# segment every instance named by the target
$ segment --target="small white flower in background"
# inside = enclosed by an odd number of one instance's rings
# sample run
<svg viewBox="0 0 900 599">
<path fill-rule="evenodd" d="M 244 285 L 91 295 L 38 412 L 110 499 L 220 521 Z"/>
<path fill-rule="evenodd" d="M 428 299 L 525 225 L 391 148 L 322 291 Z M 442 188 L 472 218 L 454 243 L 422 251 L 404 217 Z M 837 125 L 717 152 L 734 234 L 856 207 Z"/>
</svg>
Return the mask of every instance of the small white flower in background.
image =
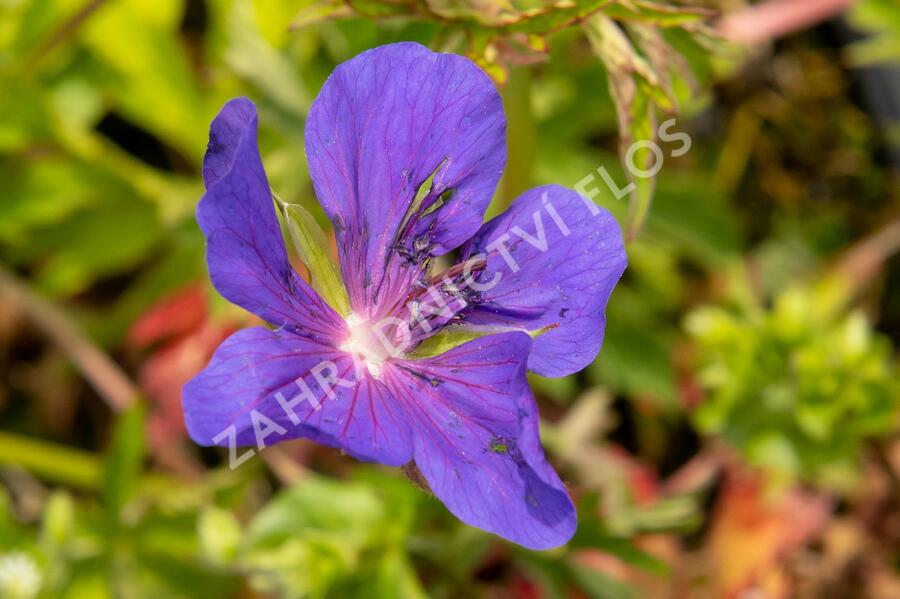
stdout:
<svg viewBox="0 0 900 599">
<path fill-rule="evenodd" d="M 18 552 L 0 554 L 0 597 L 11 599 L 31 599 L 37 595 L 41 585 L 41 572 L 33 559 L 24 553 Z"/>
</svg>

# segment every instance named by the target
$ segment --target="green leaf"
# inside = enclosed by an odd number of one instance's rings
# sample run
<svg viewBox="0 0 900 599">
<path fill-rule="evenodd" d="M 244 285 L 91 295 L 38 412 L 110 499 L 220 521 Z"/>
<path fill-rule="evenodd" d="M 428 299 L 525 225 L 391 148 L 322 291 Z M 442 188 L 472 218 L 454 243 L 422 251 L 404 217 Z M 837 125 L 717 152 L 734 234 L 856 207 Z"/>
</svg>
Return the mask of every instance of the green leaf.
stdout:
<svg viewBox="0 0 900 599">
<path fill-rule="evenodd" d="M 370 488 L 366 485 L 333 481 L 318 477 L 310 477 L 277 495 L 253 520 L 247 532 L 249 543 L 253 545 L 273 546 L 297 536 L 311 535 L 316 531 L 339 534 L 345 547 L 349 552 L 359 546 L 376 533 L 375 526 L 382 515 L 382 506 Z"/>
<path fill-rule="evenodd" d="M 549 6 L 525 12 L 519 21 L 506 26 L 504 30 L 509 33 L 545 34 L 573 24 L 578 21 L 585 18 L 610 4 L 610 0 L 575 0 L 571 2 L 559 2 Z"/>
<path fill-rule="evenodd" d="M 233 575 L 229 576 L 207 567 L 193 559 L 191 555 L 173 555 L 159 551 L 148 551 L 142 546 L 136 546 L 133 554 L 119 560 L 113 574 L 116 583 L 114 587 L 120 590 L 113 597 L 164 597 L 168 599 L 218 599 L 224 597 L 232 597 L 236 588 L 240 585 L 240 579 Z M 184 536 L 191 536 L 185 531 Z"/>
<path fill-rule="evenodd" d="M 350 314 L 350 305 L 348 295 L 341 278 L 339 267 L 331 257 L 328 240 L 325 234 L 308 211 L 298 204 L 285 204 L 283 208 L 286 224 L 295 250 L 310 272 L 312 286 L 330 306 L 343 316 Z"/>
<path fill-rule="evenodd" d="M 529 372 L 528 377 L 529 384 L 536 394 L 543 394 L 558 402 L 563 402 L 570 401 L 579 394 L 579 381 L 575 375 L 556 378 L 543 377 Z"/>
<path fill-rule="evenodd" d="M 207 101 L 192 70 L 186 44 L 178 33 L 182 14 L 182 3 L 176 0 L 162 0 L 150 2 L 132 0 L 109 3 L 92 15 L 78 31 L 81 40 L 91 54 L 103 63 L 104 69 L 94 82 L 113 100 L 116 111 L 181 151 L 184 156 L 199 156 L 199 150 L 205 146 L 208 136 L 206 115 L 211 116 L 220 103 Z"/>
<path fill-rule="evenodd" d="M 659 105 L 661 98 L 668 98 L 658 75 L 647 61 L 642 57 L 621 28 L 607 16 L 598 14 L 590 18 L 585 25 L 589 40 L 595 53 L 605 65 L 609 79 L 609 90 L 616 107 L 620 141 L 619 146 L 620 158 L 625 166 L 632 184 L 630 195 L 630 210 L 627 237 L 633 239 L 642 226 L 648 214 L 655 184 L 655 172 L 650 177 L 646 174 L 657 170 L 655 162 L 659 159 L 650 147 L 656 140 L 656 117 L 654 101 Z"/>
<path fill-rule="evenodd" d="M 5 433 L 0 433 L 0 464 L 10 464 L 18 466 L 45 479 L 86 489 L 91 489 L 96 487 L 100 478 L 101 465 L 94 455 L 86 452 L 22 436 Z"/>
<path fill-rule="evenodd" d="M 697 496 L 688 494 L 663 498 L 649 506 L 636 510 L 632 515 L 636 531 L 649 533 L 678 531 L 685 532 L 694 530 L 702 523 L 700 509 Z"/>
<path fill-rule="evenodd" d="M 640 329 L 621 325 L 617 319 L 610 319 L 606 332 L 600 355 L 589 367 L 588 374 L 594 381 L 610 388 L 615 391 L 654 400 L 666 412 L 677 410 L 676 378 L 671 364 L 669 343 L 658 335 Z"/>
<path fill-rule="evenodd" d="M 668 575 L 670 571 L 669 565 L 656 557 L 636 547 L 630 539 L 619 537 L 607 536 L 597 540 L 592 547 L 618 557 L 627 563 L 650 573 L 660 576 Z"/>
<path fill-rule="evenodd" d="M 240 523 L 231 512 L 215 507 L 208 507 L 201 512 L 198 519 L 198 535 L 202 551 L 214 564 L 230 564 L 236 559 L 242 535 Z"/>
<path fill-rule="evenodd" d="M 276 496 L 254 518 L 247 530 L 240 564 L 255 573 L 250 582 L 258 590 L 275 593 L 279 596 L 306 596 L 321 597 L 338 582 L 345 580 L 357 569 L 366 566 L 363 552 L 380 541 L 388 511 L 368 485 L 334 481 L 311 475 Z"/>
<path fill-rule="evenodd" d="M 354 11 L 361 16 L 371 19 L 405 15 L 410 13 L 413 9 L 410 3 L 400 1 L 400 2 L 376 0 L 347 0 L 347 2 Z"/>
<path fill-rule="evenodd" d="M 626 537 L 614 536 L 596 531 L 596 527 L 586 526 L 580 526 L 575 536 L 570 543 L 571 547 L 597 550 L 610 554 L 635 567 L 658 576 L 664 576 L 668 574 L 670 569 L 667 563 L 635 546 L 632 540 Z"/>
<path fill-rule="evenodd" d="M 900 6 L 893 0 L 864 0 L 855 3 L 848 13 L 848 19 L 853 26 L 864 31 L 870 32 L 874 35 L 849 46 L 848 50 L 849 56 L 855 65 L 868 65 L 895 62 L 900 58 Z"/>
<path fill-rule="evenodd" d="M 154 208 L 149 204 L 132 197 L 127 201 L 108 202 L 70 216 L 64 221 L 35 233 L 32 242 L 25 249 L 29 257 L 45 256 L 38 278 L 38 286 L 47 293 L 56 296 L 73 294 L 82 291 L 98 278 L 115 273 L 134 266 L 147 256 L 163 232 Z"/>
<path fill-rule="evenodd" d="M 4 183 L 4 201 L 0 203 L 0 239 L 5 243 L 27 246 L 33 243 L 30 235 L 33 229 L 49 228 L 92 206 L 102 202 L 105 197 L 115 196 L 128 197 L 133 196 L 135 192 L 129 185 L 108 171 L 104 165 L 94 165 L 76 160 L 25 161 L 12 158 L 0 164 L 0 176 Z"/>
<path fill-rule="evenodd" d="M 348 17 L 352 15 L 352 11 L 349 5 L 340 0 L 324 0 L 312 3 L 302 8 L 293 19 L 290 26 L 293 31 L 308 26 L 317 24 L 322 21 L 334 18 Z"/>
<path fill-rule="evenodd" d="M 6 489 L 0 486 L 0 543 L 5 547 L 11 547 L 20 533 L 18 524 L 13 516 L 11 499 Z"/>
<path fill-rule="evenodd" d="M 638 595 L 637 589 L 596 569 L 568 562 L 570 573 L 577 585 L 593 599 L 637 599 Z"/>
<path fill-rule="evenodd" d="M 111 445 L 104 466 L 102 492 L 104 502 L 111 518 L 117 519 L 123 506 L 135 491 L 142 468 L 144 456 L 144 425 L 145 409 L 143 403 L 138 402 L 120 414 L 114 428 Z"/>
<path fill-rule="evenodd" d="M 424 599 L 428 597 L 407 555 L 401 549 L 397 548 L 388 551 L 380 561 L 373 580 L 365 581 L 370 593 L 366 595 L 374 598 L 393 599 Z"/>
<path fill-rule="evenodd" d="M 589 493 L 578 501 L 579 527 L 570 543 L 571 548 L 596 549 L 614 556 L 635 567 L 657 576 L 667 576 L 670 572 L 669 564 L 635 546 L 632 539 L 624 534 L 614 533 L 609 530 L 610 524 L 621 525 L 623 520 L 642 519 L 656 504 L 646 507 L 642 507 L 631 504 L 612 510 L 607 505 L 603 518 L 599 517 L 599 496 L 595 493 Z M 625 527 L 630 535 L 635 534 L 634 522 Z M 657 503 L 662 504 L 669 500 L 665 499 Z M 608 489 L 607 494 L 613 490 Z"/>
<path fill-rule="evenodd" d="M 735 259 L 739 254 L 742 244 L 742 223 L 725 193 L 720 190 L 705 177 L 667 173 L 661 175 L 653 200 L 653 210 L 648 223 L 648 229 L 658 232 L 679 245 L 685 252 L 705 264 L 715 266 Z"/>
<path fill-rule="evenodd" d="M 45 505 L 43 514 L 41 535 L 44 548 L 48 551 L 53 551 L 63 546 L 71 536 L 75 523 L 75 511 L 71 495 L 64 491 L 57 490 L 50 496 Z"/>
<path fill-rule="evenodd" d="M 412 357 L 419 358 L 433 357 L 444 353 L 467 342 L 481 337 L 491 333 L 490 332 L 459 326 L 447 326 L 422 342 L 411 354 Z"/>
<path fill-rule="evenodd" d="M 229 42 L 223 57 L 230 68 L 239 76 L 255 85 L 259 91 L 258 98 L 266 100 L 278 109 L 278 116 L 283 122 L 285 131 L 302 133 L 304 117 L 312 100 L 305 88 L 299 71 L 289 58 L 280 52 L 265 39 L 257 23 L 251 0 L 238 0 L 230 6 L 226 19 L 226 30 Z"/>
<path fill-rule="evenodd" d="M 619 20 L 635 21 L 644 24 L 660 27 L 667 27 L 680 26 L 693 23 L 697 23 L 715 16 L 717 11 L 697 6 L 683 6 L 650 2 L 643 0 L 616 1 L 604 9 L 603 13 L 612 18 Z"/>
</svg>

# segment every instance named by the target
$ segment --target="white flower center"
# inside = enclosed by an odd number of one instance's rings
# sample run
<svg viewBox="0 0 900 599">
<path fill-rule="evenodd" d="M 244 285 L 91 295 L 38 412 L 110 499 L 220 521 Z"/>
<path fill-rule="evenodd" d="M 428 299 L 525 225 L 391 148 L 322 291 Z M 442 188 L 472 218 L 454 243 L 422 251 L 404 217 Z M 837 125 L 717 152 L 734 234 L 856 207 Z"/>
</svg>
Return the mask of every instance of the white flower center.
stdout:
<svg viewBox="0 0 900 599">
<path fill-rule="evenodd" d="M 390 357 L 390 352 L 385 341 L 377 335 L 369 322 L 363 320 L 355 314 L 352 313 L 345 319 L 350 333 L 347 339 L 339 346 L 340 350 L 351 353 L 366 366 L 369 373 L 374 377 L 379 378 L 382 372 L 383 363 Z"/>
</svg>

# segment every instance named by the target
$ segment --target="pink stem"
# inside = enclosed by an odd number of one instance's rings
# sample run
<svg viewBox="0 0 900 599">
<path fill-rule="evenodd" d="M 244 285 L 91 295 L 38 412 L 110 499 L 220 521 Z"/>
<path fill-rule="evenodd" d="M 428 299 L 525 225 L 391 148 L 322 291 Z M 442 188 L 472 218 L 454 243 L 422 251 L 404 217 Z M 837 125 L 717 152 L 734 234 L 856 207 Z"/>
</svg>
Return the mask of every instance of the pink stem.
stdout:
<svg viewBox="0 0 900 599">
<path fill-rule="evenodd" d="M 717 28 L 722 36 L 734 42 L 750 44 L 768 41 L 821 22 L 841 12 L 852 4 L 856 0 L 769 0 L 761 4 L 749 7 L 723 17 L 719 22 Z"/>
</svg>

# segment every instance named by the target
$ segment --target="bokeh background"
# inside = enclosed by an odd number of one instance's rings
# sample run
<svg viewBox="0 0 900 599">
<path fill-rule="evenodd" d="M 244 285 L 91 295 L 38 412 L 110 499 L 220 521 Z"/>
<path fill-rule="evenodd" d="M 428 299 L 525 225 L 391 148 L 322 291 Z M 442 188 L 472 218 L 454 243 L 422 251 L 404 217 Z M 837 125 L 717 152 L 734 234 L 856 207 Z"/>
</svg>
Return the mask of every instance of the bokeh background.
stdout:
<svg viewBox="0 0 900 599">
<path fill-rule="evenodd" d="M 0 598 L 286 597 L 892 599 L 900 597 L 900 389 L 897 348 L 900 338 L 900 70 L 900 5 L 894 0 L 722 0 L 679 4 L 638 0 L 323 0 L 0 0 Z M 281 198 L 304 205 L 326 224 L 312 192 L 303 151 L 304 115 L 333 66 L 368 48 L 404 39 L 471 56 L 499 82 L 509 123 L 509 164 L 491 211 L 537 183 L 576 184 L 603 166 L 621 187 L 629 182 L 620 155 L 632 140 L 653 140 L 655 125 L 671 117 L 693 141 L 689 152 L 672 157 L 683 143 L 658 140 L 666 160 L 656 180 L 640 180 L 631 197 L 597 196 L 629 232 L 629 267 L 609 306 L 606 341 L 597 362 L 562 380 L 531 380 L 542 411 L 544 445 L 579 506 L 580 529 L 566 548 L 533 553 L 461 524 L 396 470 L 357 463 L 334 450 L 299 442 L 276 446 L 231 472 L 224 451 L 196 448 L 186 436 L 180 408 L 180 386 L 206 364 L 217 343 L 252 319 L 214 295 L 206 275 L 202 239 L 193 217 L 209 123 L 226 99 L 246 94 L 260 107 L 260 144 L 271 184 Z"/>
</svg>

